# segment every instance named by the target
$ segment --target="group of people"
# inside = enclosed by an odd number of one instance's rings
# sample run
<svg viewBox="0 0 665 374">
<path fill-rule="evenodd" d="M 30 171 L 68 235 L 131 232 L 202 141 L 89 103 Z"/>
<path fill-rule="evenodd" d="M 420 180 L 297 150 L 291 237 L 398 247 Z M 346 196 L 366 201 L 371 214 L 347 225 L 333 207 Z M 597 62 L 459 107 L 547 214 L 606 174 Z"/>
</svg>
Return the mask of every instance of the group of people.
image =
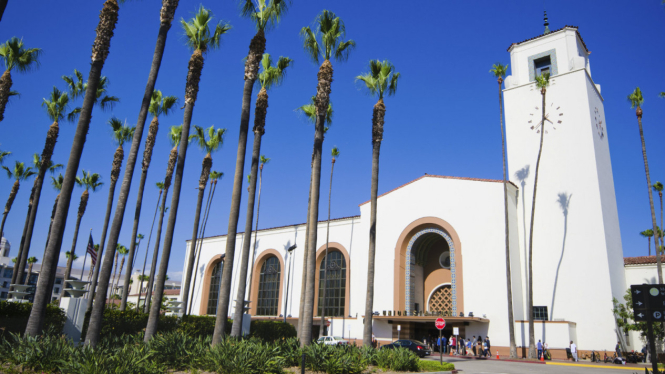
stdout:
<svg viewBox="0 0 665 374">
<path fill-rule="evenodd" d="M 475 334 L 471 339 L 468 339 L 452 335 L 448 338 L 442 336 L 434 339 L 430 338 L 429 341 L 432 342 L 432 349 L 439 352 L 446 353 L 452 353 L 462 355 L 470 355 L 472 354 L 477 357 L 491 357 L 491 345 L 489 337 L 487 335 L 484 340 L 480 335 L 476 338 Z"/>
</svg>

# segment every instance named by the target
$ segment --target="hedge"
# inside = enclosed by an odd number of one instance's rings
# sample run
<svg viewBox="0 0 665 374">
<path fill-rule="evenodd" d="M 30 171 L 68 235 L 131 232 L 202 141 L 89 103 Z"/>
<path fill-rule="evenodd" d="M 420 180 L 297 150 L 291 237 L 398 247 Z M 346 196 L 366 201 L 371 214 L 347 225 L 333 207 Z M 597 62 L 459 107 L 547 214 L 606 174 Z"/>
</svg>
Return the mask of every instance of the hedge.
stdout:
<svg viewBox="0 0 665 374">
<path fill-rule="evenodd" d="M 297 335 L 295 327 L 291 324 L 280 321 L 268 320 L 255 320 L 251 322 L 250 329 L 250 336 L 258 338 L 264 341 L 269 342 L 282 339 L 295 338 Z"/>
<path fill-rule="evenodd" d="M 20 303 L 0 301 L 0 336 L 9 333 L 18 333 L 22 334 L 25 331 L 32 308 L 32 303 Z M 51 303 L 47 304 L 45 321 L 44 326 L 44 330 L 60 334 L 64 327 L 66 316 L 64 311 Z"/>
</svg>

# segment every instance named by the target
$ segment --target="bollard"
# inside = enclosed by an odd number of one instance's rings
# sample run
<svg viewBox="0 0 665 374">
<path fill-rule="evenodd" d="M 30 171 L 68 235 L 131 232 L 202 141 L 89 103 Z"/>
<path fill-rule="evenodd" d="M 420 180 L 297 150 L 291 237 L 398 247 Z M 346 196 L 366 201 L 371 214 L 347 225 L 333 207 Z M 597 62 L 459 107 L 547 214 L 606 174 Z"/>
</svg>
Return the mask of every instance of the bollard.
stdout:
<svg viewBox="0 0 665 374">
<path fill-rule="evenodd" d="M 301 373 L 301 374 L 305 374 L 306 359 L 306 355 L 304 352 L 302 355 Z"/>
</svg>

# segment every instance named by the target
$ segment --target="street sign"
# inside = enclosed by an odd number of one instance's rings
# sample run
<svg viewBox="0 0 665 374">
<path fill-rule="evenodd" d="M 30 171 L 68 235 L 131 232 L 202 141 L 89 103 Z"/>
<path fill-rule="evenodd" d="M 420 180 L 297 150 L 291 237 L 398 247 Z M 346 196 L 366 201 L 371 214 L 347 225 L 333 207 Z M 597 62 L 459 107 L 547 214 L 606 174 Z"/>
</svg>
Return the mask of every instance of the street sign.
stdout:
<svg viewBox="0 0 665 374">
<path fill-rule="evenodd" d="M 645 321 L 660 322 L 665 321 L 665 285 L 657 284 L 645 284 L 641 285 L 631 285 L 631 294 L 635 320 L 641 322 Z"/>
<path fill-rule="evenodd" d="M 453 335 L 459 335 L 459 328 L 457 327 L 453 327 Z"/>
<path fill-rule="evenodd" d="M 445 328 L 446 324 L 445 320 L 442 318 L 437 318 L 435 322 L 435 325 L 437 329 L 441 330 Z"/>
</svg>

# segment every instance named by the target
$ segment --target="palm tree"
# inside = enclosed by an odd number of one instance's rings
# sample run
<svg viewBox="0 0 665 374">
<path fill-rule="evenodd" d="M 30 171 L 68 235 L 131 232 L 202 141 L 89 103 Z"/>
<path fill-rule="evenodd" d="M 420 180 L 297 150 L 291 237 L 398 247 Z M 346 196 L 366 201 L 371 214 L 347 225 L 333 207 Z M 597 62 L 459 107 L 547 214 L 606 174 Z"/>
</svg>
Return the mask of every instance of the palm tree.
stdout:
<svg viewBox="0 0 665 374">
<path fill-rule="evenodd" d="M 301 294 L 299 316 L 304 315 L 305 296 L 305 292 L 307 280 L 307 270 L 309 253 L 307 239 L 309 236 L 310 206 L 312 190 L 312 181 L 311 176 L 308 203 L 308 208 L 306 222 L 305 242 L 304 251 L 304 256 L 301 287 Z M 296 109 L 297 112 L 304 114 L 307 120 L 313 124 L 315 124 L 317 119 L 316 96 L 312 96 L 310 102 Z M 332 101 L 329 101 L 328 107 L 326 111 L 326 116 L 324 126 L 324 137 L 327 130 L 332 124 L 333 112 Z M 302 318 L 298 318 L 298 331 L 302 331 Z"/>
<path fill-rule="evenodd" d="M 146 245 L 146 253 L 144 258 L 144 262 L 140 279 L 141 281 L 138 300 L 136 306 L 136 312 L 140 311 L 140 294 L 143 287 L 143 280 L 148 281 L 150 277 L 145 275 L 145 268 L 147 263 L 147 259 L 150 246 L 150 242 L 154 225 L 159 207 L 159 203 L 162 195 L 164 186 L 163 182 L 158 182 L 157 185 L 159 192 L 158 198 L 157 200 L 155 212 L 153 216 L 153 220 L 148 238 L 148 241 Z"/>
<path fill-rule="evenodd" d="M 504 216 L 505 232 L 506 254 L 506 269 L 507 291 L 508 319 L 510 346 L 510 358 L 517 358 L 517 352 L 515 340 L 513 302 L 511 276 L 510 255 L 509 230 L 508 203 L 508 187 L 506 173 L 507 168 L 505 146 L 505 137 L 503 121 L 503 109 L 502 86 L 503 80 L 507 73 L 508 65 L 503 65 L 500 63 L 495 63 L 490 71 L 497 79 L 498 87 L 500 114 L 500 128 L 502 140 L 502 155 L 503 177 L 504 199 Z"/>
<path fill-rule="evenodd" d="M 35 156 L 40 165 L 35 164 L 35 168 L 38 172 L 31 195 L 24 233 L 22 241 L 19 247 L 19 256 L 21 259 L 21 263 L 18 268 L 18 272 L 22 274 L 30 248 L 34 228 L 45 175 L 48 170 L 52 173 L 63 166 L 60 164 L 53 165 L 51 159 L 59 134 L 59 121 L 64 119 L 69 105 L 69 98 L 68 94 L 53 87 L 48 100 L 44 98 L 42 104 L 46 111 L 48 117 L 53 122 L 48 130 L 44 147 L 41 156 Z"/>
<path fill-rule="evenodd" d="M 114 259 L 114 270 L 110 285 L 110 295 L 113 295 L 114 291 L 114 286 L 116 282 L 116 278 L 118 267 L 118 258 L 122 247 L 123 248 L 127 248 L 118 243 L 116 246 L 116 249 Z"/>
<path fill-rule="evenodd" d="M 1 151 L 0 149 L 0 165 L 2 165 L 5 157 L 11 155 L 11 152 L 7 151 Z"/>
<path fill-rule="evenodd" d="M 397 85 L 400 75 L 389 61 L 369 60 L 369 72 L 356 77 L 357 81 L 363 82 L 369 93 L 373 96 L 378 96 L 378 102 L 374 105 L 372 121 L 372 142 L 373 148 L 372 159 L 370 231 L 368 262 L 367 295 L 365 311 L 365 318 L 363 338 L 363 344 L 368 346 L 372 344 L 372 323 L 374 292 L 375 253 L 376 247 L 376 220 L 378 188 L 379 164 L 380 147 L 383 136 L 383 132 L 385 113 L 384 95 L 392 96 L 396 93 Z"/>
<path fill-rule="evenodd" d="M 172 176 L 176 165 L 178 153 L 178 148 L 182 135 L 182 125 L 180 126 L 173 126 L 170 128 L 169 139 L 173 147 L 170 153 L 167 165 L 167 169 L 164 181 L 162 185 L 158 183 L 157 186 L 164 190 L 164 194 L 162 198 L 162 203 L 160 209 L 160 215 L 157 228 L 157 232 L 150 273 L 150 277 L 144 312 L 148 314 L 151 301 L 151 295 L 156 274 L 158 254 L 164 215 L 168 209 L 166 206 L 166 199 L 168 194 L 168 190 L 171 184 Z"/>
<path fill-rule="evenodd" d="M 148 112 L 153 115 L 146 140 L 145 148 L 143 156 L 141 179 L 140 180 L 131 239 L 131 244 L 129 250 L 129 262 L 127 271 L 125 275 L 125 283 L 131 279 L 131 275 L 134 265 L 136 259 L 135 254 L 135 240 L 137 236 L 139 220 L 142 206 L 142 202 L 147 175 L 148 167 L 149 167 L 159 125 L 158 117 L 161 115 L 165 116 L 173 112 L 178 102 L 178 98 L 174 96 L 163 96 L 161 91 L 155 90 L 152 94 Z M 129 293 L 129 289 L 124 287 L 121 302 L 120 310 L 125 310 Z"/>
<path fill-rule="evenodd" d="M 53 205 L 49 228 L 47 235 L 47 240 L 45 244 L 45 248 L 44 253 L 46 252 L 46 248 L 48 248 L 48 239 L 50 235 L 56 210 L 60 195 L 60 193 L 64 179 L 63 175 L 59 174 L 57 178 L 51 176 L 51 184 L 54 190 L 58 191 L 58 195 L 57 195 Z M 54 276 L 51 281 L 48 285 L 48 289 L 52 290 L 55 280 Z M 57 248 L 61 248 L 62 237 L 61 237 Z M 41 265 L 44 266 L 44 264 Z"/>
<path fill-rule="evenodd" d="M 227 321 L 231 290 L 231 283 L 241 199 L 242 195 L 242 179 L 244 170 L 252 91 L 255 81 L 258 77 L 259 67 L 266 46 L 265 32 L 276 26 L 287 11 L 292 0 L 241 0 L 242 7 L 241 14 L 255 23 L 257 32 L 250 42 L 248 54 L 245 61 L 243 97 L 242 102 L 238 146 L 227 235 L 224 266 L 220 288 L 220 294 L 212 343 L 214 345 L 220 342 L 225 331 Z"/>
<path fill-rule="evenodd" d="M 642 123 L 642 119 L 643 111 L 641 107 L 644 101 L 641 90 L 638 86 L 628 97 L 628 100 L 631 104 L 631 108 L 636 108 L 636 113 L 642 147 L 642 151 L 648 190 L 648 194 L 651 213 L 652 223 L 655 238 L 654 242 L 657 248 L 661 240 L 659 240 L 660 234 L 657 225 L 652 192 L 652 188 L 645 144 Z M 656 257 L 658 277 L 658 283 L 663 284 L 661 258 L 660 251 L 656 250 Z"/>
<path fill-rule="evenodd" d="M 254 227 L 254 245 L 252 251 L 251 259 L 251 263 L 249 266 L 249 282 L 246 284 L 251 287 L 253 277 L 253 273 L 254 261 L 256 257 L 257 242 L 258 228 L 260 207 L 260 203 L 262 186 L 262 173 L 264 165 L 268 163 L 271 159 L 261 155 L 259 161 L 260 162 L 259 169 L 259 181 L 258 179 L 259 186 L 257 202 L 257 208 L 256 221 Z"/>
<path fill-rule="evenodd" d="M 647 229 L 647 230 L 640 232 L 640 235 L 648 239 L 648 253 L 650 257 L 651 255 L 651 248 L 650 246 L 651 242 L 651 238 L 652 238 L 654 234 L 653 229 Z"/>
<path fill-rule="evenodd" d="M 319 69 L 316 99 L 316 121 L 312 162 L 311 195 L 309 206 L 308 220 L 309 234 L 307 238 L 307 251 L 314 253 L 316 249 L 320 185 L 322 146 L 324 134 L 324 124 L 329 101 L 333 76 L 333 67 L 329 59 L 333 58 L 338 61 L 345 61 L 356 44 L 353 40 L 343 41 L 346 36 L 344 22 L 331 11 L 325 10 L 315 19 L 316 28 L 313 32 L 308 26 L 302 28 L 300 33 L 304 40 L 304 49 L 316 64 L 322 59 L 324 60 Z M 303 320 L 300 335 L 301 345 L 309 345 L 311 341 L 311 332 L 313 313 L 315 280 L 315 255 L 307 256 L 307 277 Z"/>
<path fill-rule="evenodd" d="M 81 220 L 85 212 L 89 198 L 89 192 L 91 189 L 94 193 L 103 183 L 101 181 L 101 176 L 96 173 L 87 172 L 82 169 L 82 176 L 76 178 L 76 183 L 85 189 L 81 196 L 72 244 L 71 253 L 74 255 L 78 236 Z M 67 263 L 64 276 L 64 281 L 68 280 L 71 273 L 73 259 L 70 257 Z"/>
<path fill-rule="evenodd" d="M 28 270 L 24 285 L 25 284 L 26 286 L 29 282 L 30 277 L 31 277 L 33 265 L 38 261 L 36 257 L 32 256 L 34 257 L 30 257 L 27 259 L 28 269 Z"/>
<path fill-rule="evenodd" d="M 199 223 L 201 211 L 205 190 L 212 165 L 212 161 L 211 153 L 219 150 L 223 144 L 223 139 L 226 129 L 216 129 L 213 125 L 206 130 L 198 126 L 194 126 L 194 134 L 190 136 L 189 141 L 195 141 L 199 148 L 206 153 L 202 163 L 202 168 L 198 188 L 198 193 L 196 211 L 194 218 L 194 222 L 191 245 L 187 262 L 187 267 L 182 294 L 183 306 L 183 311 L 187 311 L 187 303 L 189 299 L 189 292 L 192 273 L 194 268 L 195 254 L 195 245 L 199 228 Z"/>
<path fill-rule="evenodd" d="M 282 83 L 286 75 L 286 70 L 293 62 L 289 57 L 280 57 L 274 67 L 272 61 L 270 54 L 264 54 L 262 58 L 262 70 L 259 74 L 257 82 L 261 87 L 255 106 L 255 113 L 254 138 L 251 167 L 246 221 L 243 244 L 238 287 L 237 300 L 244 300 L 247 284 L 247 271 L 251 242 L 252 226 L 255 201 L 258 169 L 260 158 L 261 139 L 265 131 L 265 121 L 267 113 L 268 103 L 268 97 L 267 90 Z M 231 336 L 240 336 L 242 324 L 242 316 L 244 312 L 243 303 L 236 303 Z"/>
<path fill-rule="evenodd" d="M 658 181 L 652 185 L 653 190 L 658 192 L 660 201 L 660 221 L 661 225 L 659 226 L 663 227 L 663 184 Z M 661 246 L 663 243 L 663 235 L 659 235 L 661 242 Z"/>
<path fill-rule="evenodd" d="M 0 237 L 4 237 L 4 228 L 7 216 L 11 209 L 14 201 L 19 190 L 20 186 L 20 182 L 26 180 L 37 173 L 33 171 L 30 167 L 26 168 L 24 163 L 15 160 L 15 165 L 13 169 L 3 166 L 2 167 L 7 173 L 9 179 L 15 179 L 15 181 L 10 192 L 9 196 L 4 209 L 2 221 L 0 225 Z"/>
<path fill-rule="evenodd" d="M 224 174 L 223 172 L 211 171 L 209 176 L 211 187 L 208 197 L 206 208 L 204 212 L 204 218 L 202 227 L 199 236 L 199 238 L 203 239 L 205 234 L 205 228 L 206 228 L 212 202 L 216 188 L 217 182 Z M 194 245 L 194 249 L 197 253 L 196 264 L 194 269 L 198 269 L 198 266 L 201 252 L 202 240 L 198 240 L 196 245 Z M 191 314 L 192 305 L 194 297 L 194 293 L 196 281 L 196 276 L 194 276 L 192 280 L 192 286 L 191 301 L 188 303 L 189 307 L 189 311 L 182 310 L 188 314 Z"/>
<path fill-rule="evenodd" d="M 321 326 L 324 326 L 326 307 L 327 286 L 328 284 L 327 280 L 328 260 L 329 232 L 330 219 L 331 209 L 331 204 L 332 186 L 334 166 L 337 158 L 340 154 L 338 147 L 333 147 L 331 151 L 332 160 L 331 163 L 331 172 L 329 192 L 328 217 L 327 221 L 326 240 L 326 245 L 325 252 L 324 256 L 325 260 L 324 264 L 323 291 L 320 299 L 322 300 Z M 324 330 L 322 327 L 320 330 L 320 336 L 324 336 Z"/>
<path fill-rule="evenodd" d="M 72 254 L 71 251 L 67 251 L 66 250 L 65 255 L 68 261 L 68 264 L 71 260 L 73 262 L 79 258 L 80 257 L 75 254 Z M 63 290 L 60 294 L 59 299 L 60 301 L 61 299 L 65 293 L 64 288 L 66 288 L 66 283 L 63 282 Z"/>
<path fill-rule="evenodd" d="M 28 72 L 39 66 L 39 60 L 42 50 L 38 48 L 26 48 L 22 39 L 13 37 L 6 42 L 0 45 L 0 57 L 3 61 L 6 69 L 0 78 L 0 123 L 4 118 L 5 108 L 12 93 L 11 89 L 12 85 L 11 71 L 15 70 L 20 73 Z"/>
<path fill-rule="evenodd" d="M 128 253 L 129 249 L 122 245 L 117 246 L 117 252 L 122 256 L 121 261 L 120 268 L 118 272 L 118 277 L 116 281 L 115 287 L 112 288 L 112 291 L 118 289 L 119 285 L 120 277 L 121 277 L 126 257 L 125 257 Z M 125 288 L 129 288 L 129 286 L 130 282 L 128 282 L 123 284 L 123 289 Z"/>
<path fill-rule="evenodd" d="M 48 245 L 43 261 L 43 267 L 38 281 L 33 304 L 25 333 L 30 336 L 36 336 L 40 334 L 43 327 L 47 305 L 50 301 L 50 294 L 47 294 L 47 288 L 56 271 L 58 250 L 57 246 L 65 228 L 72 193 L 90 123 L 92 110 L 97 99 L 96 95 L 100 80 L 102 70 L 110 49 L 110 44 L 118 18 L 119 2 L 124 0 L 106 0 L 100 13 L 100 20 L 96 30 L 96 37 L 92 47 L 91 66 L 77 127 L 72 143 L 69 160 L 66 169 L 59 203 L 57 209 Z M 87 334 L 97 331 L 97 315 L 92 314 Z M 90 344 L 90 340 L 86 338 L 86 344 Z"/>
</svg>

